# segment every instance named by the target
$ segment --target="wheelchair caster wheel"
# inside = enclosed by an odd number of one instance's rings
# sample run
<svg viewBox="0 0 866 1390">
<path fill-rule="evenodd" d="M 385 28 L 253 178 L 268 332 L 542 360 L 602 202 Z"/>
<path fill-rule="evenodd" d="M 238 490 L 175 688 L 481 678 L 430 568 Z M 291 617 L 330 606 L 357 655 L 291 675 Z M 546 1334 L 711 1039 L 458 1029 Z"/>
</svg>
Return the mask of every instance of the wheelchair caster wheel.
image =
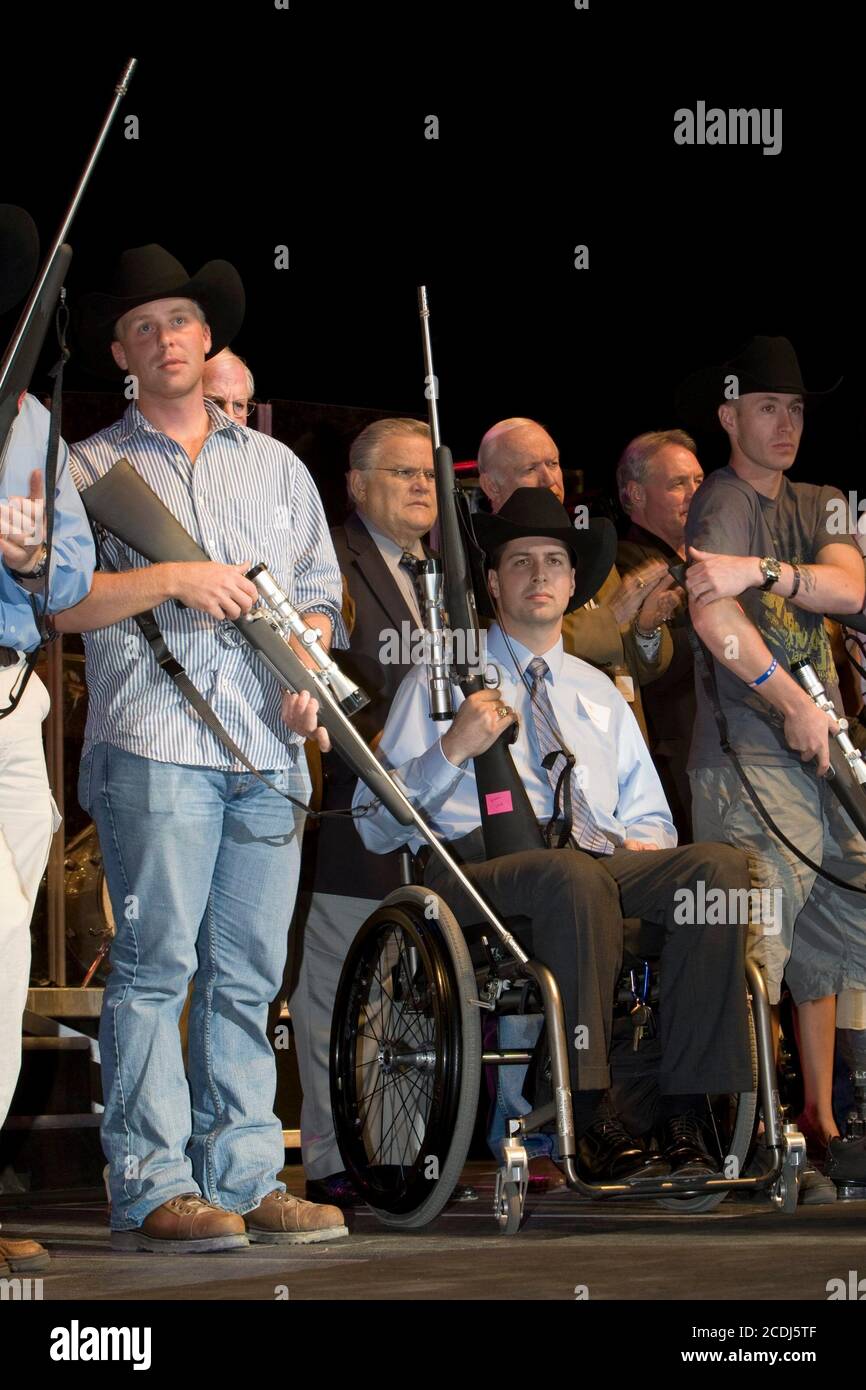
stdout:
<svg viewBox="0 0 866 1390">
<path fill-rule="evenodd" d="M 499 1232 L 505 1236 L 515 1235 L 520 1228 L 523 1212 L 520 1191 L 518 1184 L 513 1182 L 503 1182 L 500 1190 L 497 1194 L 497 1209 L 496 1216 Z"/>
<path fill-rule="evenodd" d="M 776 1197 L 776 1201 L 779 1208 L 784 1214 L 789 1215 L 796 1213 L 799 1197 L 799 1170 L 791 1169 L 783 1172 L 779 1179 Z"/>
<path fill-rule="evenodd" d="M 512 1133 L 502 1141 L 502 1166 L 498 1169 L 494 1205 L 494 1211 L 500 1233 L 504 1235 L 516 1235 L 522 1222 L 525 1199 L 528 1187 L 528 1156 L 522 1143 Z"/>
<path fill-rule="evenodd" d="M 806 1164 L 806 1145 L 804 1136 L 799 1132 L 794 1124 L 784 1124 L 783 1131 L 785 1147 L 782 1169 L 773 1194 L 773 1200 L 778 1209 L 789 1216 L 796 1212 L 799 1199 L 800 1179 Z"/>
</svg>

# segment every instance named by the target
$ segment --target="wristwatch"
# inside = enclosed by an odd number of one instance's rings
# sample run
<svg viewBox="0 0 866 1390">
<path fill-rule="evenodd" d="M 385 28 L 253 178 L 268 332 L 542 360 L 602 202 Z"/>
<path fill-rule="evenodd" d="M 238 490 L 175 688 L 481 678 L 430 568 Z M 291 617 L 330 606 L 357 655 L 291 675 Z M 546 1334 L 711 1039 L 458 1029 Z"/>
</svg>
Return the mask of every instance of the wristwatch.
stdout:
<svg viewBox="0 0 866 1390">
<path fill-rule="evenodd" d="M 781 565 L 780 561 L 772 557 L 766 557 L 759 560 L 759 566 L 765 582 L 760 586 L 761 591 L 765 592 L 770 590 L 772 586 L 780 580 L 781 576 Z"/>
<path fill-rule="evenodd" d="M 47 571 L 47 546 L 43 543 L 42 549 L 36 566 L 30 571 L 26 573 L 10 569 L 9 571 L 13 578 L 19 581 L 34 580 L 40 579 L 44 577 Z"/>
</svg>

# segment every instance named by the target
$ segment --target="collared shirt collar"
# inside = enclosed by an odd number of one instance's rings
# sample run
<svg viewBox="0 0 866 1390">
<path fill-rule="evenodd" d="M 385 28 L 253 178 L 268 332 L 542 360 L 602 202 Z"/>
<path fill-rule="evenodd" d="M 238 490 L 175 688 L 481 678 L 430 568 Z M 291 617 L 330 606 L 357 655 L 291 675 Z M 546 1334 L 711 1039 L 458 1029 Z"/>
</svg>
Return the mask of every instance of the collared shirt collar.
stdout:
<svg viewBox="0 0 866 1390">
<path fill-rule="evenodd" d="M 367 514 L 358 508 L 358 514 L 362 522 L 381 551 L 398 561 L 402 558 L 405 548 L 398 543 L 374 525 Z M 421 553 L 417 558 L 423 558 L 423 548 L 418 542 Z M 411 553 L 417 554 L 416 550 Z"/>
<path fill-rule="evenodd" d="M 524 672 L 536 654 L 510 635 L 507 643 L 499 624 L 494 622 L 487 631 L 487 652 L 488 658 L 499 663 L 508 674 L 515 677 Z M 550 679 L 555 684 L 562 671 L 564 656 L 563 642 L 561 634 L 555 645 L 542 655 L 548 666 Z M 515 672 L 514 665 L 516 660 L 520 671 Z M 513 658 L 509 649 L 513 650 Z"/>
<path fill-rule="evenodd" d="M 637 522 L 632 522 L 624 540 L 639 544 L 645 547 L 649 546 L 661 550 L 662 554 L 679 562 L 683 559 L 676 550 L 663 538 L 641 526 Z"/>
<path fill-rule="evenodd" d="M 159 434 L 164 432 L 146 418 L 135 401 L 131 401 L 120 421 L 118 442 L 122 444 L 128 441 L 140 430 L 145 432 Z M 228 418 L 209 398 L 204 398 L 205 409 L 211 423 L 210 433 L 229 428 L 240 435 L 244 443 L 248 444 L 248 427 L 242 426 Z"/>
</svg>

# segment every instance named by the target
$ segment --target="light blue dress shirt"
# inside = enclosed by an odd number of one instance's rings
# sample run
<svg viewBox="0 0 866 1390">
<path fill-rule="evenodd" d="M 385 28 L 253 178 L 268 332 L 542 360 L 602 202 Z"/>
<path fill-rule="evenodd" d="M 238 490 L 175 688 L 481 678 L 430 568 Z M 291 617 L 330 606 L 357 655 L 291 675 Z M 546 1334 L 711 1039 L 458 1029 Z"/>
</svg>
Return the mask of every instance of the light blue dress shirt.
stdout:
<svg viewBox="0 0 866 1390">
<path fill-rule="evenodd" d="M 552 705 L 564 739 L 576 757 L 580 783 L 601 831 L 618 847 L 627 837 L 668 849 L 676 846 L 677 836 L 661 783 L 632 712 L 609 678 L 589 664 L 564 652 L 561 639 L 545 656 Z M 469 833 L 481 823 L 472 760 L 458 767 L 447 761 L 440 740 L 451 724 L 430 721 L 426 668 L 420 664 L 404 679 L 393 701 L 378 749 L 380 760 L 394 771 L 409 797 L 443 839 L 452 840 Z M 541 762 L 528 689 L 519 675 L 501 630 L 494 623 L 487 632 L 487 658 L 498 670 L 502 700 L 520 715 L 519 734 L 510 750 L 538 820 L 547 822 L 553 813 L 553 790 Z M 417 833 L 407 840 L 407 831 L 380 805 L 373 812 L 354 821 L 367 848 L 381 854 L 408 842 L 416 850 L 423 842 Z M 535 654 L 512 638 L 511 646 L 521 674 Z M 353 803 L 356 808 L 373 802 L 372 793 L 359 781 Z M 462 701 L 462 693 L 454 687 L 455 709 Z"/>
<path fill-rule="evenodd" d="M 94 547 L 89 524 L 81 501 L 69 472 L 67 447 L 61 438 L 59 445 L 55 498 L 55 513 L 49 593 L 49 611 L 55 613 L 76 605 L 89 594 L 95 562 Z M 44 476 L 50 419 L 48 411 L 32 396 L 25 395 L 9 436 L 5 467 L 0 485 L 0 500 L 7 501 L 13 496 L 28 497 L 30 493 L 30 473 L 37 468 Z M 29 651 L 38 647 L 40 641 L 29 594 L 13 577 L 5 563 L 0 559 L 0 646 Z M 35 595 L 40 612 L 44 601 L 44 590 Z"/>
</svg>

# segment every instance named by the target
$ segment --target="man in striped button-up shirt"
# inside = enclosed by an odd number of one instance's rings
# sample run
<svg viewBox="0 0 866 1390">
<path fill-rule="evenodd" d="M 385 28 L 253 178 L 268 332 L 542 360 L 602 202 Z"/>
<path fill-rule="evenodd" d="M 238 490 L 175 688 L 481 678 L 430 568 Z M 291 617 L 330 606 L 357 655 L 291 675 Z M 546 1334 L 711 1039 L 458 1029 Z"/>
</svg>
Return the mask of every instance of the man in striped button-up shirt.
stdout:
<svg viewBox="0 0 866 1390">
<path fill-rule="evenodd" d="M 112 359 L 137 382 L 138 395 L 117 424 L 72 447 L 72 472 L 79 488 L 87 487 L 125 456 L 209 555 L 213 562 L 150 565 L 111 535 L 105 539 L 91 594 L 60 625 L 84 632 L 90 700 L 79 795 L 97 824 L 117 928 L 100 1029 L 105 1105 L 102 1140 L 110 1166 L 113 1245 L 118 1249 L 219 1250 L 252 1241 L 302 1243 L 346 1234 L 339 1211 L 292 1200 L 276 1176 L 283 1165 L 282 1127 L 273 1112 L 276 1065 L 266 1034 L 267 1007 L 282 982 L 288 921 L 296 893 L 303 814 L 238 766 L 159 667 L 131 615 L 153 607 L 168 644 L 237 744 L 283 791 L 305 803 L 310 792 L 300 735 L 282 721 L 280 687 L 228 622 L 253 605 L 257 593 L 242 571 L 264 559 L 301 612 L 312 614 L 326 641 L 342 634 L 340 575 L 318 494 L 304 465 L 288 448 L 229 419 L 201 393 L 205 355 L 223 345 L 241 284 L 224 263 L 210 263 L 194 281 L 159 247 L 127 252 L 114 296 L 91 296 L 82 310 L 82 340 L 92 349 L 113 321 Z M 189 1080 L 185 1077 L 177 1022 L 193 975 L 189 1033 Z"/>
</svg>

